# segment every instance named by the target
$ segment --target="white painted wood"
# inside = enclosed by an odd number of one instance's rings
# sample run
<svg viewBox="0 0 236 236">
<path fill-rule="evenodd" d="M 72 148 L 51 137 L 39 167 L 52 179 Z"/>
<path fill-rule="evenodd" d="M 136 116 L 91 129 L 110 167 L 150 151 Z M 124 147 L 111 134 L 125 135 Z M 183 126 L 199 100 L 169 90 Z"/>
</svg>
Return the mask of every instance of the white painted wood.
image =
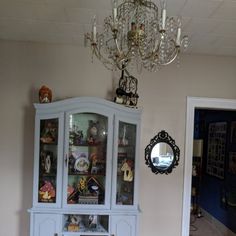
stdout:
<svg viewBox="0 0 236 236">
<path fill-rule="evenodd" d="M 118 236 L 136 236 L 136 216 L 122 216 L 112 215 L 111 218 L 111 235 Z"/>
<path fill-rule="evenodd" d="M 189 236 L 190 215 L 191 195 L 191 190 L 192 170 L 192 159 L 193 145 L 194 123 L 194 112 L 196 108 L 213 109 L 236 110 L 236 100 L 226 99 L 209 98 L 191 97 L 187 97 L 187 103 L 186 126 L 186 130 L 185 151 L 184 174 L 184 187 L 183 200 L 182 223 L 182 236 Z"/>
<path fill-rule="evenodd" d="M 56 236 L 56 233 L 58 236 L 61 231 L 60 226 L 61 228 L 61 217 L 60 215 L 50 214 L 36 214 L 34 217 L 34 232 L 33 236 Z"/>
</svg>

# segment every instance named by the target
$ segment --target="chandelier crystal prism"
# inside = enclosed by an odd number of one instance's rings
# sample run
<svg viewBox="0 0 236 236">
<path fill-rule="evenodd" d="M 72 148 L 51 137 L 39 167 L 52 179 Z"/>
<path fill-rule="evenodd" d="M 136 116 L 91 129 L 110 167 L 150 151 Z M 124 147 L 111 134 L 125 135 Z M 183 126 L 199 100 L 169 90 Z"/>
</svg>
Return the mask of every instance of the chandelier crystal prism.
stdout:
<svg viewBox="0 0 236 236">
<path fill-rule="evenodd" d="M 119 6 L 117 0 L 113 0 L 112 14 L 104 19 L 104 32 L 100 33 L 97 32 L 97 26 L 96 17 L 94 17 L 91 33 L 85 33 L 85 41 L 87 46 L 88 41 L 93 54 L 105 65 L 105 67 L 111 70 L 117 69 L 122 70 L 126 69 L 131 65 L 136 65 L 139 72 L 144 68 L 150 71 L 155 71 L 162 66 L 172 63 L 177 57 L 181 50 L 185 50 L 188 46 L 188 36 L 182 36 L 181 23 L 180 16 L 176 19 L 173 17 L 168 17 L 166 13 L 166 5 L 164 1 L 161 1 L 161 8 L 151 1 L 139 0 L 124 0 Z"/>
</svg>

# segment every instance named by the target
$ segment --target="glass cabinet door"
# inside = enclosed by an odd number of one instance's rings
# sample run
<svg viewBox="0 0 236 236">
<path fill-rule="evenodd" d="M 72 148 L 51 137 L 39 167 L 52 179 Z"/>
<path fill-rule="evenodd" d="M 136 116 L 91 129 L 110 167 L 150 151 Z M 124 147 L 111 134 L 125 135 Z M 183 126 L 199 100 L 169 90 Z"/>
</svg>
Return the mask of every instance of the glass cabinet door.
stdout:
<svg viewBox="0 0 236 236">
<path fill-rule="evenodd" d="M 134 191 L 135 167 L 136 145 L 136 125 L 120 121 L 119 120 L 118 135 L 117 161 L 116 180 L 117 178 L 116 185 L 116 205 L 125 205 L 130 206 L 134 204 Z"/>
<path fill-rule="evenodd" d="M 58 140 L 59 122 L 59 118 L 54 118 L 52 119 L 40 119 L 39 142 L 39 161 L 38 166 L 39 164 L 38 179 L 38 203 L 46 203 L 44 204 L 53 203 L 57 202 L 57 179 L 58 153 Z"/>
<path fill-rule="evenodd" d="M 69 127 L 68 131 L 69 135 L 68 139 L 69 141 L 67 149 L 67 176 L 66 175 L 67 183 L 67 196 L 66 205 L 68 206 L 79 205 L 89 207 L 88 205 L 105 205 L 106 197 L 106 189 L 107 157 L 107 145 L 108 123 L 108 117 L 94 113 L 75 113 L 68 116 Z"/>
</svg>

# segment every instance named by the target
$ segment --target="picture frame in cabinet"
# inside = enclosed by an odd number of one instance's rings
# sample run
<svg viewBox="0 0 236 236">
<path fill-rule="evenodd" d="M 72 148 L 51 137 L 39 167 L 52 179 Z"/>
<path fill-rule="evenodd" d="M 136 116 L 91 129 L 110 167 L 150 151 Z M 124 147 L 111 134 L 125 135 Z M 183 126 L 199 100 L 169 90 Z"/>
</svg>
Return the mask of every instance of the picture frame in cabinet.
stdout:
<svg viewBox="0 0 236 236">
<path fill-rule="evenodd" d="M 232 144 L 236 144 L 236 121 L 232 121 L 234 122 L 231 122 L 230 133 L 230 143 Z"/>
<path fill-rule="evenodd" d="M 229 173 L 236 175 L 236 152 L 229 152 Z"/>
<path fill-rule="evenodd" d="M 207 148 L 207 155 L 206 170 L 207 174 L 216 177 L 220 179 L 224 179 L 225 171 L 225 160 L 226 154 L 227 134 L 227 122 L 212 122 L 214 123 L 209 123 L 208 133 Z"/>
</svg>

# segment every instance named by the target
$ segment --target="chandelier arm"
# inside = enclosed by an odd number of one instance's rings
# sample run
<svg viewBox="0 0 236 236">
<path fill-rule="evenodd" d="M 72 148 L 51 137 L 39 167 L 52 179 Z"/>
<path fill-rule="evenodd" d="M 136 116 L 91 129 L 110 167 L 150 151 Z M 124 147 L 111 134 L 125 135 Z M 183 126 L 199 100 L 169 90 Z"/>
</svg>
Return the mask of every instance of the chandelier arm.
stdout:
<svg viewBox="0 0 236 236">
<path fill-rule="evenodd" d="M 171 64 L 176 58 L 180 51 L 180 47 L 175 46 L 174 54 L 173 52 L 170 60 L 167 61 L 169 62 L 161 63 L 159 60 L 158 64 L 163 66 Z M 147 56 L 146 57 L 142 57 L 143 60 L 148 60 L 154 57 L 155 57 L 156 54 L 159 50 L 159 45 L 156 50 L 151 53 Z M 140 51 L 140 55 L 142 56 L 143 55 Z M 175 43 L 173 39 L 172 41 L 174 43 Z"/>
<path fill-rule="evenodd" d="M 145 55 L 141 53 L 143 52 L 139 51 L 142 59 L 143 60 L 148 60 L 153 57 L 155 56 L 155 54 L 159 51 L 159 47 L 158 44 L 156 50 L 153 50 L 153 51 L 148 54 L 150 55 L 144 56 Z"/>
<path fill-rule="evenodd" d="M 109 68 L 108 65 L 113 66 L 113 63 L 106 58 L 101 54 L 99 48 L 98 50 L 97 44 L 93 45 L 95 44 L 92 44 L 93 51 L 92 51 L 95 55 L 104 65 L 107 69 L 112 70 L 112 68 Z"/>
<path fill-rule="evenodd" d="M 128 67 L 130 61 L 129 56 L 129 55 L 131 51 L 131 49 L 129 48 L 127 53 L 125 54 L 123 51 L 123 58 L 118 62 L 120 62 L 119 64 L 116 60 L 115 62 L 119 70 L 122 70 Z"/>
<path fill-rule="evenodd" d="M 117 51 L 118 51 L 119 55 L 121 55 L 121 51 L 119 47 L 117 38 L 114 38 L 115 43 Z"/>
<path fill-rule="evenodd" d="M 155 38 L 154 48 L 152 52 L 153 53 L 157 51 L 158 49 L 159 51 L 159 46 L 158 41 L 160 40 L 156 39 Z"/>
<path fill-rule="evenodd" d="M 113 38 L 109 38 L 105 43 L 108 49 L 110 48 L 108 45 L 109 42 L 113 40 Z"/>
<path fill-rule="evenodd" d="M 140 48 L 139 46 L 139 53 L 142 59 L 142 60 L 146 60 L 152 58 L 155 54 L 157 50 L 156 50 L 153 49 L 152 52 L 151 52 L 147 55 L 144 54 Z M 156 48 L 158 49 L 160 47 Z"/>
<path fill-rule="evenodd" d="M 117 67 L 119 70 L 123 70 L 123 63 L 121 67 L 120 65 L 116 60 L 115 63 Z"/>
<path fill-rule="evenodd" d="M 123 70 L 127 68 L 128 65 L 130 60 L 123 58 L 123 59 L 119 61 L 120 62 L 115 61 L 116 65 L 117 66 L 119 70 Z"/>
<path fill-rule="evenodd" d="M 107 17 L 104 21 L 104 25 L 106 26 L 107 25 L 109 29 L 110 27 L 110 29 L 113 33 L 114 35 L 114 30 L 115 30 L 113 26 L 110 22 L 109 20 L 110 18 L 111 17 Z"/>
<path fill-rule="evenodd" d="M 92 38 L 89 33 L 86 33 L 85 36 L 86 39 L 90 41 L 91 45 L 93 40 L 92 39 Z"/>
<path fill-rule="evenodd" d="M 126 67 L 122 70 L 124 70 L 128 77 L 130 77 L 130 73 L 127 71 Z"/>
<path fill-rule="evenodd" d="M 175 54 L 173 56 L 168 62 L 164 63 L 159 63 L 160 65 L 165 66 L 170 64 L 175 60 L 178 55 L 180 51 L 180 49 L 181 48 L 177 47 L 175 49 Z"/>
</svg>

